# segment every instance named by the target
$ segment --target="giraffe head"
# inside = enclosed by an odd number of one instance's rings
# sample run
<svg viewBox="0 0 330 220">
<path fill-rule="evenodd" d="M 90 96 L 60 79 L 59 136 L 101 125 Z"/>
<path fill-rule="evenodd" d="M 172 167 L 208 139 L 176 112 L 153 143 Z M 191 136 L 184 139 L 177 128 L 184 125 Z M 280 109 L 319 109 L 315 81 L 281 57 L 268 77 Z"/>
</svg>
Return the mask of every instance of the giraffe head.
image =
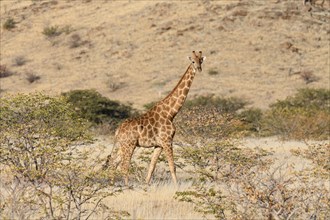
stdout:
<svg viewBox="0 0 330 220">
<path fill-rule="evenodd" d="M 201 66 L 206 57 L 203 57 L 202 55 L 202 51 L 200 51 L 197 53 L 194 51 L 192 51 L 192 56 L 187 58 L 189 58 L 189 59 L 192 63 L 192 65 L 195 71 L 198 70 L 198 72 L 201 72 L 202 71 L 202 67 Z"/>
</svg>

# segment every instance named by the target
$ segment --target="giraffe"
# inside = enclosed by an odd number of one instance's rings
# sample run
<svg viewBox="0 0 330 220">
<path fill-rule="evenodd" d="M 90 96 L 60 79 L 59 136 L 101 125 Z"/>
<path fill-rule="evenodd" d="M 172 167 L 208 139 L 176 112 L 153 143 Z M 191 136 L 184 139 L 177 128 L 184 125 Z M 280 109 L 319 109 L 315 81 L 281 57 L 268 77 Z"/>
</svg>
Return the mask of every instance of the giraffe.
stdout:
<svg viewBox="0 0 330 220">
<path fill-rule="evenodd" d="M 117 166 L 118 164 L 125 177 L 125 185 L 128 185 L 128 178 L 130 162 L 136 147 L 155 148 L 151 160 L 146 178 L 146 183 L 149 184 L 158 159 L 162 151 L 164 150 L 168 163 L 172 178 L 174 183 L 177 184 L 176 171 L 173 156 L 173 148 L 172 143 L 176 128 L 173 123 L 174 118 L 180 110 L 184 103 L 197 70 L 200 73 L 202 69 L 201 65 L 205 59 L 202 55 L 202 50 L 197 53 L 194 50 L 191 57 L 189 57 L 191 63 L 178 83 L 175 87 L 164 99 L 159 102 L 144 114 L 136 118 L 126 120 L 116 129 L 115 138 L 116 147 L 119 146 L 119 162 L 117 159 Z M 111 157 L 111 153 L 106 162 L 107 166 Z"/>
</svg>

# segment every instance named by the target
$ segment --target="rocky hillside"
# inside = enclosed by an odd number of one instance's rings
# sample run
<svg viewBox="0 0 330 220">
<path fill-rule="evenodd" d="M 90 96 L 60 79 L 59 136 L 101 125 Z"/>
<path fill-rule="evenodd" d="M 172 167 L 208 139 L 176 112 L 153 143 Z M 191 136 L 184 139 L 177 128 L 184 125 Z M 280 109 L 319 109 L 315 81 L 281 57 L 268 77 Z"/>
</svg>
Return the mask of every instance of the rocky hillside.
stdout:
<svg viewBox="0 0 330 220">
<path fill-rule="evenodd" d="M 313 6 L 303 4 L 302 0 L 278 0 L 262 1 L 258 0 L 226 1 L 136 1 L 66 0 L 1 0 L 1 94 L 38 91 L 55 94 L 75 89 L 94 88 L 107 97 L 131 104 L 139 109 L 145 104 L 162 98 L 174 87 L 189 64 L 187 58 L 193 50 L 202 50 L 206 57 L 203 72 L 196 77 L 189 96 L 212 94 L 225 97 L 240 97 L 249 101 L 251 106 L 266 108 L 269 104 L 293 94 L 300 88 L 310 87 L 317 88 L 329 88 L 330 84 L 329 70 L 330 14 L 329 0 L 317 0 Z"/>
</svg>

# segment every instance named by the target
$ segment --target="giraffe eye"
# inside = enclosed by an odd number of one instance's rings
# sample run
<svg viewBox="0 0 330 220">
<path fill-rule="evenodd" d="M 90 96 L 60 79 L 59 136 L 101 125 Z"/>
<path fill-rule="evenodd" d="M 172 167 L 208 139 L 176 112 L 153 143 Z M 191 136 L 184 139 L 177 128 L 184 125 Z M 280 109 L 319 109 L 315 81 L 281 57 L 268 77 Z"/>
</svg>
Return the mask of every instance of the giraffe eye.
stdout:
<svg viewBox="0 0 330 220">
<path fill-rule="evenodd" d="M 192 63 L 195 63 L 195 61 L 192 61 Z"/>
</svg>

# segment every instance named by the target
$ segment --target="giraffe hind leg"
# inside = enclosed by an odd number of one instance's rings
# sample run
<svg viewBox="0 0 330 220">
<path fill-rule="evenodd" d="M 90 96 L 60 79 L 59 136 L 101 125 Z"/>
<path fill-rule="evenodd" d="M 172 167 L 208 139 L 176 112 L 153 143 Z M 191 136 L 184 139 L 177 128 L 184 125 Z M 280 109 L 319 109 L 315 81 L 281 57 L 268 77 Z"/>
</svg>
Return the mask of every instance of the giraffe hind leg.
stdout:
<svg viewBox="0 0 330 220">
<path fill-rule="evenodd" d="M 174 161 L 173 150 L 172 145 L 166 145 L 165 149 L 164 147 L 166 158 L 167 156 L 168 163 L 172 178 L 174 183 L 177 184 L 176 170 L 175 167 Z"/>
<path fill-rule="evenodd" d="M 126 145 L 122 145 L 120 150 L 121 158 L 121 164 L 120 168 L 125 178 L 125 185 L 128 186 L 128 182 L 129 172 L 130 162 L 134 152 L 136 146 L 133 144 L 128 144 Z"/>
</svg>

